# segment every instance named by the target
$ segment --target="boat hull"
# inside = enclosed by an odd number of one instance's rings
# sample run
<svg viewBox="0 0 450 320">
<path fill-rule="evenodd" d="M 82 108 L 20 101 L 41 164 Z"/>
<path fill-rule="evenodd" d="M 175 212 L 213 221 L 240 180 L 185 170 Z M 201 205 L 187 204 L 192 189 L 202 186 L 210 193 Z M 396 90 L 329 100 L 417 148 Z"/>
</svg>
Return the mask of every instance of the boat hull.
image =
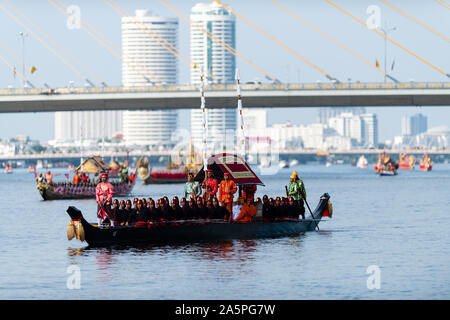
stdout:
<svg viewBox="0 0 450 320">
<path fill-rule="evenodd" d="M 393 176 L 397 175 L 397 172 L 393 171 L 382 171 L 378 173 L 381 176 Z"/>
<path fill-rule="evenodd" d="M 321 198 L 317 207 L 313 213 L 314 219 L 307 219 L 303 220 L 295 219 L 288 219 L 272 222 L 231 223 L 221 220 L 215 220 L 181 221 L 164 223 L 148 224 L 142 224 L 142 226 L 100 228 L 87 222 L 80 211 L 74 207 L 70 207 L 66 210 L 73 221 L 80 221 L 84 229 L 85 241 L 91 246 L 105 246 L 119 244 L 150 243 L 184 242 L 201 241 L 210 241 L 240 239 L 268 238 L 275 237 L 292 236 L 300 234 L 304 232 L 315 230 L 328 206 L 329 194 L 324 194 Z"/>
<path fill-rule="evenodd" d="M 414 165 L 410 165 L 409 163 L 401 163 L 400 161 L 398 168 L 400 170 L 414 170 Z"/>
<path fill-rule="evenodd" d="M 396 170 L 386 170 L 382 168 L 378 168 L 378 165 L 375 164 L 374 167 L 375 172 L 381 176 L 394 176 L 398 174 Z"/>
<path fill-rule="evenodd" d="M 143 180 L 143 184 L 147 185 L 148 184 L 177 184 L 186 183 L 187 179 L 187 172 L 179 175 L 174 175 L 172 176 L 168 175 L 164 177 L 163 175 L 157 177 L 153 176 L 150 173 L 150 176 Z"/>
</svg>

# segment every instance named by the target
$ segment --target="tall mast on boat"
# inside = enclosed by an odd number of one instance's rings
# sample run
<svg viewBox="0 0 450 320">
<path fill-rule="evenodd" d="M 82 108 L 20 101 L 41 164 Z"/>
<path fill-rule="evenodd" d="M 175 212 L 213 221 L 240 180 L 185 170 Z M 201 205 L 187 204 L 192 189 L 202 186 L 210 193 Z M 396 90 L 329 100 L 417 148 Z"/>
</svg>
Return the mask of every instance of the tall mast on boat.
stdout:
<svg viewBox="0 0 450 320">
<path fill-rule="evenodd" d="M 104 154 L 105 135 L 105 120 L 103 117 L 102 126 L 102 141 L 101 156 L 104 161 L 105 161 Z"/>
<path fill-rule="evenodd" d="M 239 128 L 237 140 L 238 144 L 238 151 L 245 161 L 246 155 L 245 137 L 244 130 L 243 112 L 242 107 L 241 93 L 240 82 L 240 77 L 239 70 L 240 69 L 236 68 L 235 78 L 236 82 L 237 97 L 238 101 L 237 107 L 238 113 L 238 122 Z"/>
<path fill-rule="evenodd" d="M 207 119 L 205 103 L 204 88 L 204 75 L 203 66 L 200 73 L 200 81 L 201 79 L 200 86 L 201 101 L 202 121 L 202 128 L 203 148 L 202 147 L 203 154 L 203 162 L 205 174 L 205 178 L 206 180 L 207 160 Z"/>
<path fill-rule="evenodd" d="M 81 133 L 80 150 L 80 165 L 82 165 L 84 160 L 83 157 L 83 140 L 84 130 L 83 132 L 84 122 L 81 126 Z M 81 170 L 83 171 L 83 166 L 81 166 Z"/>
</svg>

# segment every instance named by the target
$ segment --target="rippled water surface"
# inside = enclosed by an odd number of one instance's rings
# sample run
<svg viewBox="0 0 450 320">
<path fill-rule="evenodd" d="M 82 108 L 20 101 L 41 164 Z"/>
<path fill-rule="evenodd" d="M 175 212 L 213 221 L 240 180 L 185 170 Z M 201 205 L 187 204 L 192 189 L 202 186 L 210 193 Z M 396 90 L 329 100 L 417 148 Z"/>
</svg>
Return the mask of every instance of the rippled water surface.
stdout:
<svg viewBox="0 0 450 320">
<path fill-rule="evenodd" d="M 326 166 L 310 164 L 295 167 L 305 182 L 310 206 L 314 208 L 324 191 L 330 194 L 334 209 L 334 218 L 320 223 L 320 232 L 310 232 L 294 237 L 271 239 L 133 247 L 89 248 L 77 240 L 67 241 L 66 228 L 69 218 L 65 211 L 70 204 L 80 208 L 88 220 L 95 221 L 95 200 L 42 201 L 36 188 L 33 175 L 19 168 L 11 175 L 0 174 L 0 299 L 450 299 L 450 165 L 436 164 L 432 172 L 402 171 L 396 177 L 378 177 L 371 169 L 363 170 L 347 165 Z M 292 169 L 282 169 L 277 175 L 261 177 L 266 186 L 259 188 L 257 196 L 283 194 Z M 143 197 L 182 194 L 183 185 L 144 186 L 137 184 L 131 196 Z M 373 264 L 380 268 L 380 289 L 368 290 L 366 269 Z M 80 267 L 80 289 L 67 289 L 67 281 L 71 274 L 66 272 L 72 266 Z"/>
</svg>

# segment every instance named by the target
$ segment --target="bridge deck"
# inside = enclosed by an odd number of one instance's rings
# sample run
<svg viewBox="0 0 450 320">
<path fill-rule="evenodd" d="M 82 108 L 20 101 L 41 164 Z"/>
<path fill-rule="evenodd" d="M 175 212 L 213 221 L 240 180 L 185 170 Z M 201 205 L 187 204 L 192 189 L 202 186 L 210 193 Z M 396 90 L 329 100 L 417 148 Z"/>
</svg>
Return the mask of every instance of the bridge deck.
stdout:
<svg viewBox="0 0 450 320">
<path fill-rule="evenodd" d="M 347 83 L 279 84 L 275 85 L 265 84 L 242 85 L 242 94 L 244 106 L 249 108 L 266 107 L 273 108 L 286 107 L 369 106 L 450 106 L 450 83 Z M 196 86 L 187 85 L 183 86 L 114 87 L 73 88 L 45 89 L 6 89 L 0 90 L 0 112 L 4 113 L 99 110 L 168 109 L 190 109 L 199 107 L 199 92 Z M 206 87 L 205 93 L 208 108 L 236 108 L 236 96 L 235 85 L 211 85 Z"/>
</svg>

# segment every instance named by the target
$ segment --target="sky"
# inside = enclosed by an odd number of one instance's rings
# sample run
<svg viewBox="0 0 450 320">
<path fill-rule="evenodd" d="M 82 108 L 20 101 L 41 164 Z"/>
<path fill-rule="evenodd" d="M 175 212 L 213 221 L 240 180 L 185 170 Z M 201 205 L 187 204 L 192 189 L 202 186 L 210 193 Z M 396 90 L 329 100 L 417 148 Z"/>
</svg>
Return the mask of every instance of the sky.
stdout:
<svg viewBox="0 0 450 320">
<path fill-rule="evenodd" d="M 29 34 L 25 39 L 25 64 L 37 68 L 35 75 L 54 87 L 63 87 L 73 80 L 77 86 L 84 86 L 84 79 L 62 62 L 36 38 L 8 15 L 3 8 L 21 18 L 22 23 L 27 21 L 16 13 L 21 13 L 63 47 L 100 79 L 112 86 L 121 85 L 121 61 L 82 29 L 68 28 L 68 18 L 51 4 L 61 2 L 67 6 L 74 5 L 79 7 L 81 18 L 98 30 L 119 48 L 121 41 L 121 16 L 102 0 L 0 0 L 0 55 L 21 72 L 23 48 L 19 32 L 24 31 Z M 383 75 L 281 9 L 272 0 L 226 0 L 226 4 L 298 53 L 341 81 L 383 82 Z M 332 0 L 364 22 L 375 22 L 388 29 L 396 28 L 388 34 L 397 42 L 440 69 L 450 73 L 450 47 L 447 41 L 396 12 L 380 0 Z M 319 29 L 351 49 L 374 65 L 377 60 L 384 69 L 385 43 L 383 38 L 335 8 L 324 0 L 307 1 L 303 0 L 276 0 L 281 4 Z M 274 75 L 283 82 L 301 82 L 314 83 L 319 80 L 325 82 L 324 76 L 240 19 L 236 17 L 236 49 L 266 71 Z M 366 109 L 378 115 L 381 141 L 401 134 L 401 115 L 406 114 L 411 115 L 419 112 L 427 116 L 429 127 L 444 125 L 450 127 L 450 107 L 372 107 Z M 22 134 L 45 142 L 54 136 L 53 113 L 17 113 L 13 114 L 0 114 L 0 140 Z M 404 82 L 413 81 L 446 82 L 450 80 L 435 69 L 388 41 L 387 46 L 387 69 L 397 79 Z M 390 2 L 445 36 L 450 37 L 450 5 L 446 7 L 433 0 L 391 0 Z M 317 108 L 296 108 L 292 109 L 268 109 L 268 124 L 290 121 L 295 124 L 307 124 L 317 121 Z M 148 9 L 154 15 L 172 17 L 178 17 L 158 0 L 114 0 L 131 14 L 137 9 Z M 6 64 L 0 61 L 0 88 L 20 87 L 22 83 L 20 76 L 15 77 Z M 190 25 L 179 17 L 179 49 L 188 56 L 190 51 L 189 39 Z M 243 82 L 263 78 L 260 74 L 238 58 L 237 62 Z M 184 0 L 168 0 L 187 15 L 198 1 Z M 189 66 L 179 61 L 179 84 L 189 83 Z M 182 110 L 179 117 L 180 127 L 189 128 L 189 111 Z M 72 61 L 62 50 L 48 42 L 60 56 Z M 37 86 L 42 86 L 36 77 L 30 76 L 31 81 Z M 33 30 L 43 41 L 47 39 L 34 27 Z M 394 61 L 394 70 L 390 70 Z"/>
</svg>

